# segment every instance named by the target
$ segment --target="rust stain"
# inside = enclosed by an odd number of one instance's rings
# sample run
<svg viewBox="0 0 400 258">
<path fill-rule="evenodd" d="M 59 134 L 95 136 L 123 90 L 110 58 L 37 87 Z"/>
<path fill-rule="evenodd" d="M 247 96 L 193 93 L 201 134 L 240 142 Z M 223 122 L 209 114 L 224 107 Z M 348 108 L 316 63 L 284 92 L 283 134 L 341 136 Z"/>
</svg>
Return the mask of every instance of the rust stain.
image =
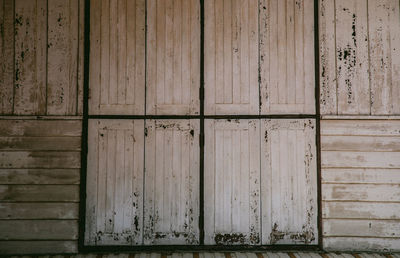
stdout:
<svg viewBox="0 0 400 258">
<path fill-rule="evenodd" d="M 263 253 L 256 253 L 257 258 L 264 258 L 262 254 Z"/>
<path fill-rule="evenodd" d="M 361 256 L 355 253 L 351 255 L 355 256 L 353 257 L 359 258 L 363 258 Z"/>
<path fill-rule="evenodd" d="M 228 252 L 226 253 L 225 254 L 225 258 L 232 258 L 231 254 Z"/>
<path fill-rule="evenodd" d="M 320 256 L 324 258 L 331 258 L 325 253 L 320 253 Z"/>
<path fill-rule="evenodd" d="M 289 252 L 287 253 L 290 258 L 296 258 L 296 256 L 291 252 Z"/>
</svg>

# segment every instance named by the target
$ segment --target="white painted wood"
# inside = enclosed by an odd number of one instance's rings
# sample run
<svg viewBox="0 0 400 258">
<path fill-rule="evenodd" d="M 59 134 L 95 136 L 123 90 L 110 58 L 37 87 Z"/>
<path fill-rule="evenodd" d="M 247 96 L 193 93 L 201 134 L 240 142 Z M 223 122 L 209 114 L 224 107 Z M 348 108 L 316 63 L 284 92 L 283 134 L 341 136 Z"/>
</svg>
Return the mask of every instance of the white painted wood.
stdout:
<svg viewBox="0 0 400 258">
<path fill-rule="evenodd" d="M 205 198 L 204 208 L 205 216 L 205 244 L 223 244 L 227 245 L 244 244 L 249 244 L 256 245 L 261 244 L 260 196 L 260 129 L 259 120 L 205 120 L 205 180 L 204 184 Z"/>
<path fill-rule="evenodd" d="M 78 38 L 79 10 L 79 0 L 56 0 L 48 3 L 48 11 L 47 60 L 47 103 L 47 114 L 54 115 L 75 115 L 77 110 L 77 89 L 78 79 L 77 75 L 78 63 Z"/>
<path fill-rule="evenodd" d="M 391 185 L 369 184 L 342 184 L 338 183 L 336 184 L 324 184 L 322 188 L 322 199 L 325 201 L 362 201 L 385 202 L 398 202 L 400 197 L 400 191 L 398 185 L 395 184 Z"/>
<path fill-rule="evenodd" d="M 15 46 L 14 53 L 15 57 L 14 64 L 14 114 L 25 114 L 29 115 L 40 114 L 45 114 L 46 110 L 46 54 L 47 46 L 46 42 L 47 32 L 47 1 L 43 0 L 35 0 L 29 1 L 15 0 Z"/>
<path fill-rule="evenodd" d="M 400 219 L 400 203 L 361 202 L 354 201 L 350 202 L 341 202 L 331 201 L 329 202 L 324 202 L 322 206 L 322 213 L 324 218 L 347 219 L 385 219 L 383 220 L 392 219 Z"/>
<path fill-rule="evenodd" d="M 368 237 L 377 237 L 394 238 L 398 238 L 400 234 L 400 225 L 399 220 L 369 220 L 345 219 L 347 220 L 339 219 L 324 219 L 323 224 L 323 230 L 324 236 L 337 236 Z"/>
<path fill-rule="evenodd" d="M 92 245 L 134 245 L 142 243 L 143 189 L 144 149 L 144 120 L 99 120 L 91 119 L 89 122 L 87 179 L 86 228 L 85 242 Z"/>
<path fill-rule="evenodd" d="M 316 166 L 315 121 L 307 119 L 300 120 L 262 120 L 261 143 L 261 192 L 263 236 L 262 244 L 314 244 L 318 242 L 317 219 L 317 175 Z"/>
<path fill-rule="evenodd" d="M 199 115 L 200 51 L 200 2 L 196 0 L 185 0 L 163 1 L 151 0 L 147 2 L 147 25 L 148 23 L 147 40 L 148 44 L 147 51 L 147 92 L 146 101 L 147 105 L 146 113 L 153 115 Z"/>
<path fill-rule="evenodd" d="M 242 1 L 237 0 L 229 1 L 221 1 L 205 0 L 205 54 L 205 114 L 210 115 L 221 114 L 248 114 L 255 115 L 259 113 L 258 59 L 258 4 L 256 0 Z"/>
<path fill-rule="evenodd" d="M 372 246 L 375 251 L 387 252 L 391 252 L 395 251 L 398 252 L 400 249 L 398 244 L 400 240 L 399 238 L 388 239 L 384 238 L 348 237 L 325 237 L 323 240 L 324 249 L 328 251 L 370 251 Z"/>
<path fill-rule="evenodd" d="M 336 114 L 349 115 L 353 114 L 374 115 L 395 115 L 400 113 L 400 106 L 397 100 L 400 93 L 400 50 L 396 46 L 400 44 L 400 18 L 399 1 L 383 0 L 371 0 L 367 1 L 357 0 L 348 1 L 342 0 L 329 1 L 323 0 L 320 4 L 320 66 L 321 91 L 320 100 L 322 114 Z"/>
<path fill-rule="evenodd" d="M 146 120 L 145 139 L 146 144 L 145 165 L 145 175 L 144 228 L 144 245 L 171 244 L 185 244 L 192 245 L 199 243 L 199 230 L 198 226 L 199 208 L 199 132 L 199 120 Z"/>
<path fill-rule="evenodd" d="M 140 115 L 144 115 L 145 85 L 145 0 L 139 0 L 130 1 L 124 0 L 103 0 L 103 1 L 91 1 L 91 26 L 90 81 L 90 87 L 89 110 L 90 114 L 119 114 Z"/>
<path fill-rule="evenodd" d="M 313 19 L 314 5 L 313 1 L 307 0 L 296 1 L 292 0 L 281 1 L 275 0 L 262 0 L 259 7 L 260 17 L 259 21 L 260 35 L 260 74 L 261 114 L 283 114 L 287 113 L 306 114 L 311 114 L 315 113 L 315 102 L 314 93 L 315 89 L 314 76 L 314 23 Z"/>
<path fill-rule="evenodd" d="M 2 60 L 0 67 L 0 114 L 13 114 L 13 100 L 14 78 L 14 33 L 14 1 L 4 0 L 0 0 L 0 25 L 2 29 L 2 33 L 0 35 L 0 60 Z"/>
<path fill-rule="evenodd" d="M 386 184 L 400 184 L 400 169 L 391 169 L 359 168 L 323 168 L 321 173 L 322 175 L 322 183 L 363 183 Z"/>
<path fill-rule="evenodd" d="M 325 120 L 321 121 L 321 135 L 354 135 L 363 136 L 367 135 L 374 136 L 400 136 L 400 121 L 392 120 L 380 120 Z"/>
</svg>

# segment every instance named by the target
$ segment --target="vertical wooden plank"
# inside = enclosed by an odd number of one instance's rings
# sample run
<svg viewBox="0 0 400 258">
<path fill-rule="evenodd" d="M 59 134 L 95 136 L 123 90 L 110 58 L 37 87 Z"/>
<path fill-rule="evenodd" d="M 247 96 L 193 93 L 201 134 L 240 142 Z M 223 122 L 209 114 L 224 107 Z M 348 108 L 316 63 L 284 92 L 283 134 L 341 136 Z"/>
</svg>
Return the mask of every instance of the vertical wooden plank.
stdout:
<svg viewBox="0 0 400 258">
<path fill-rule="evenodd" d="M 252 1 L 206 1 L 205 6 L 205 62 L 207 65 L 205 67 L 205 114 L 258 114 L 259 110 L 258 69 L 258 1 L 250 0 Z"/>
<path fill-rule="evenodd" d="M 99 56 L 92 57 L 91 67 L 93 80 L 90 80 L 90 114 L 103 114 L 108 115 L 113 114 L 144 115 L 145 82 L 145 33 L 144 29 L 145 25 L 145 0 L 128 1 L 122 0 L 101 0 L 101 6 L 96 6 L 99 10 L 99 19 L 95 24 L 91 25 L 91 31 L 94 30 L 91 36 L 91 41 L 92 47 L 98 47 L 92 51 Z"/>
<path fill-rule="evenodd" d="M 47 22 L 47 1 L 42 0 L 31 1 L 27 2 L 19 0 L 15 2 L 15 82 L 14 114 L 38 115 L 46 113 L 46 76 Z"/>
<path fill-rule="evenodd" d="M 1 29 L 0 38 L 0 60 L 3 60 L 0 66 L 0 114 L 13 114 L 13 106 L 14 74 L 14 50 L 15 46 L 14 41 L 14 0 L 0 0 L 0 25 Z"/>
<path fill-rule="evenodd" d="M 79 18 L 79 3 L 75 0 L 66 1 L 62 0 L 50 1 L 48 7 L 48 47 L 47 51 L 48 55 L 47 60 L 47 114 L 52 115 L 75 115 L 77 107 L 77 80 L 78 50 L 78 41 L 79 33 L 78 28 Z"/>
<path fill-rule="evenodd" d="M 101 35 L 105 28 L 101 31 L 102 18 L 102 5 L 103 1 L 91 0 L 90 4 L 91 8 L 90 23 L 90 47 L 89 64 L 90 62 L 89 71 L 89 84 L 89 113 L 94 114 L 99 113 L 100 109 L 100 103 L 101 77 L 102 62 Z"/>
<path fill-rule="evenodd" d="M 205 196 L 205 211 L 207 215 L 205 219 L 205 244 L 216 244 L 233 245 L 248 244 L 255 245 L 260 244 L 261 233 L 260 228 L 260 183 L 259 136 L 259 120 L 237 120 L 233 121 L 227 120 L 206 120 L 205 147 L 205 190 L 207 193 Z"/>
<path fill-rule="evenodd" d="M 147 136 L 146 137 L 146 144 L 145 205 L 144 224 L 145 222 L 144 241 L 144 245 L 171 244 L 198 244 L 199 240 L 198 219 L 198 200 L 199 176 L 198 172 L 199 166 L 199 151 L 198 147 L 199 129 L 199 120 L 151 120 L 146 123 Z"/>
<path fill-rule="evenodd" d="M 320 113 L 325 115 L 332 114 L 337 114 L 337 92 L 336 69 L 336 35 L 335 20 L 336 18 L 335 1 L 327 0 L 321 0 L 319 4 L 319 28 L 320 42 L 319 40 L 320 48 L 320 93 Z"/>
<path fill-rule="evenodd" d="M 398 100 L 400 97 L 400 48 L 399 50 L 400 42 L 400 3 L 395 1 L 390 1 L 389 25 L 390 35 L 391 57 L 391 89 L 392 89 L 390 105 L 392 106 L 391 114 L 400 114 L 400 104 Z"/>
<path fill-rule="evenodd" d="M 193 0 L 185 1 L 157 1 L 153 0 L 148 3 L 148 29 L 149 42 L 148 71 L 147 75 L 148 81 L 147 110 L 147 114 L 156 115 L 192 115 L 199 114 L 199 84 L 200 40 L 199 36 L 200 28 L 199 12 L 200 8 L 198 1 Z"/>
<path fill-rule="evenodd" d="M 78 0 L 78 8 L 79 12 L 78 17 L 79 18 L 78 25 L 78 65 L 77 78 L 78 82 L 77 93 L 77 115 L 82 115 L 83 113 L 83 105 L 84 99 L 83 101 L 84 81 L 84 22 L 85 4 L 83 0 Z M 90 67 L 89 70 L 90 72 Z"/>
<path fill-rule="evenodd" d="M 88 178 L 93 178 L 87 184 L 88 197 L 87 206 L 89 208 L 87 215 L 87 226 L 90 230 L 89 235 L 86 235 L 85 241 L 94 245 L 123 245 L 142 244 L 143 185 L 144 145 L 144 121 L 136 120 L 125 120 L 121 121 L 115 120 L 89 120 L 89 135 Z"/>
<path fill-rule="evenodd" d="M 261 186 L 262 192 L 261 200 L 263 201 L 262 209 L 263 223 L 263 244 L 313 244 L 317 243 L 317 222 L 315 210 L 317 206 L 316 197 L 316 162 L 315 155 L 316 151 L 315 146 L 315 122 L 311 120 L 300 119 L 298 120 L 263 120 L 263 133 L 264 137 L 262 143 L 261 165 L 263 169 Z"/>
<path fill-rule="evenodd" d="M 368 65 L 367 18 L 367 1 L 344 1 L 338 0 L 336 3 L 336 13 L 337 17 L 336 22 L 336 39 L 338 90 L 338 114 L 369 114 L 369 89 L 365 86 L 369 84 L 368 69 Z"/>
<path fill-rule="evenodd" d="M 260 109 L 262 114 L 311 114 L 315 113 L 315 105 L 314 94 L 315 90 L 314 73 L 314 28 L 313 1 L 307 0 L 296 1 L 292 0 L 281 1 L 273 0 L 264 0 L 260 2 L 260 17 L 259 21 L 260 31 L 260 90 L 261 98 Z"/>
</svg>

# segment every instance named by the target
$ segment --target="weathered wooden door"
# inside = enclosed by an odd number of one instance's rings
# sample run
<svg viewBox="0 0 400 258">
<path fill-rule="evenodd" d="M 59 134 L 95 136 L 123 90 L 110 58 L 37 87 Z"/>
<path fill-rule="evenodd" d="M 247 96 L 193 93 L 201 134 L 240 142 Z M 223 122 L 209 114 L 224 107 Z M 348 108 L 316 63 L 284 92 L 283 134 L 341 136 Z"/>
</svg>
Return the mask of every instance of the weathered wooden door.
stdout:
<svg viewBox="0 0 400 258">
<path fill-rule="evenodd" d="M 241 245 L 318 244 L 317 212 L 316 119 L 314 92 L 314 0 L 189 0 L 91 0 L 91 17 L 90 86 L 88 124 L 87 192 L 85 241 L 86 245 Z M 199 15 L 202 8 L 205 16 Z"/>
</svg>

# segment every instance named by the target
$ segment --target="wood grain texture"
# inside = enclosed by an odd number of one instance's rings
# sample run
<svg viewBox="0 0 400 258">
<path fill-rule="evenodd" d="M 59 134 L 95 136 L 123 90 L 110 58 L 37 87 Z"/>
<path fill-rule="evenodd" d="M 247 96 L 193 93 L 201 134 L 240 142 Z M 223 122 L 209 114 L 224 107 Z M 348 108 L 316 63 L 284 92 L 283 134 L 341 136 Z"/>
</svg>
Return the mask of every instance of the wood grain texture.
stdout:
<svg viewBox="0 0 400 258">
<path fill-rule="evenodd" d="M 10 255 L 11 254 L 33 254 L 31 253 L 40 254 L 47 254 L 76 253 L 78 252 L 78 245 L 77 241 L 0 241 L 0 251 L 4 254 Z"/>
<path fill-rule="evenodd" d="M 205 219 L 205 244 L 232 245 L 248 244 L 255 245 L 261 245 L 260 173 L 260 120 L 205 120 L 205 127 L 205 201 L 204 205 Z"/>
<path fill-rule="evenodd" d="M 129 245 L 142 243 L 143 190 L 144 156 L 144 120 L 102 120 L 90 119 L 89 124 L 88 149 L 87 184 L 86 221 L 85 242 L 91 245 Z"/>
<path fill-rule="evenodd" d="M 46 41 L 47 37 L 47 1 L 43 0 L 35 0 L 31 1 L 15 0 L 15 64 L 14 69 L 15 73 L 14 84 L 14 114 L 33 114 L 37 115 L 46 113 L 46 55 L 47 45 Z"/>
<path fill-rule="evenodd" d="M 90 79 L 89 114 L 115 114 L 144 115 L 145 91 L 145 0 L 104 0 L 102 1 L 92 0 L 91 3 L 90 56 L 90 70 L 89 75 Z"/>
<path fill-rule="evenodd" d="M 53 219 L 57 220 L 68 219 L 78 219 L 78 203 L 0 203 L 0 220 L 16 220 L 20 219 L 24 220 L 28 219 L 32 220 L 37 219 Z"/>
<path fill-rule="evenodd" d="M 339 249 L 344 250 L 398 250 L 399 246 L 392 241 L 398 241 L 398 213 L 400 197 L 400 192 L 398 187 L 400 171 L 400 152 L 397 144 L 400 134 L 398 120 L 322 120 L 321 125 L 322 206 L 323 218 L 324 242 L 329 250 Z"/>
<path fill-rule="evenodd" d="M 79 0 L 56 0 L 48 2 L 48 11 L 47 58 L 47 114 L 56 115 L 73 115 L 77 113 L 78 85 L 78 60 L 79 26 Z"/>
<path fill-rule="evenodd" d="M 400 51 L 397 47 L 400 43 L 400 18 L 399 2 L 388 0 L 383 1 L 375 0 L 364 1 L 358 0 L 346 1 L 342 0 L 328 1 L 320 1 L 320 60 L 320 71 L 321 91 L 320 98 L 322 114 L 357 115 L 395 115 L 400 113 L 400 106 L 397 100 L 400 93 Z"/>
<path fill-rule="evenodd" d="M 318 242 L 317 221 L 317 169 L 316 164 L 315 121 L 311 120 L 262 120 L 261 140 L 261 193 L 263 232 L 262 244 L 314 244 Z"/>
<path fill-rule="evenodd" d="M 82 121 L 77 119 L 78 120 L 38 120 L 34 119 L 28 120 L 18 120 L 8 119 L 6 120 L 1 120 L 0 125 L 0 136 L 3 137 L 69 137 L 80 137 L 82 132 Z"/>
<path fill-rule="evenodd" d="M 79 202 L 79 186 L 77 185 L 17 185 L 0 185 L 0 198 L 1 202 Z"/>
<path fill-rule="evenodd" d="M 15 46 L 14 41 L 14 0 L 0 0 L 0 25 L 1 29 L 0 38 L 0 60 L 2 60 L 0 67 L 0 114 L 13 114 L 13 107 L 14 76 L 14 62 L 15 58 L 14 53 Z"/>
<path fill-rule="evenodd" d="M 170 1 L 151 0 L 147 2 L 147 21 L 148 25 L 147 38 L 148 45 L 147 64 L 147 93 L 146 100 L 147 106 L 146 113 L 152 115 L 199 115 L 200 59 L 200 2 L 196 0 L 176 0 Z"/>
<path fill-rule="evenodd" d="M 313 17 L 314 5 L 313 1 L 307 0 L 262 0 L 259 7 L 260 17 L 259 16 L 260 40 L 260 86 L 261 114 L 284 114 L 288 113 L 305 114 L 311 114 L 315 113 L 315 102 L 314 93 L 315 89 L 314 76 L 314 22 Z"/>
<path fill-rule="evenodd" d="M 206 0 L 205 3 L 205 71 L 205 114 L 208 115 L 248 114 L 255 115 L 259 114 L 258 58 L 258 41 L 259 37 L 258 16 L 258 3 L 256 0 L 242 1 L 237 0 L 229 1 L 222 1 Z"/>
<path fill-rule="evenodd" d="M 80 180 L 80 169 L 64 169 L 66 168 L 58 169 L 12 169 L 0 169 L 0 181 L 3 184 L 16 184 L 14 185 L 22 184 L 32 185 L 36 184 L 38 185 L 45 184 L 79 184 Z"/>
<path fill-rule="evenodd" d="M 145 140 L 146 146 L 145 163 L 146 171 L 145 175 L 144 232 L 144 245 L 171 244 L 181 244 L 194 245 L 199 243 L 199 230 L 198 226 L 199 212 L 199 132 L 199 120 L 146 120 L 146 135 Z"/>
</svg>

